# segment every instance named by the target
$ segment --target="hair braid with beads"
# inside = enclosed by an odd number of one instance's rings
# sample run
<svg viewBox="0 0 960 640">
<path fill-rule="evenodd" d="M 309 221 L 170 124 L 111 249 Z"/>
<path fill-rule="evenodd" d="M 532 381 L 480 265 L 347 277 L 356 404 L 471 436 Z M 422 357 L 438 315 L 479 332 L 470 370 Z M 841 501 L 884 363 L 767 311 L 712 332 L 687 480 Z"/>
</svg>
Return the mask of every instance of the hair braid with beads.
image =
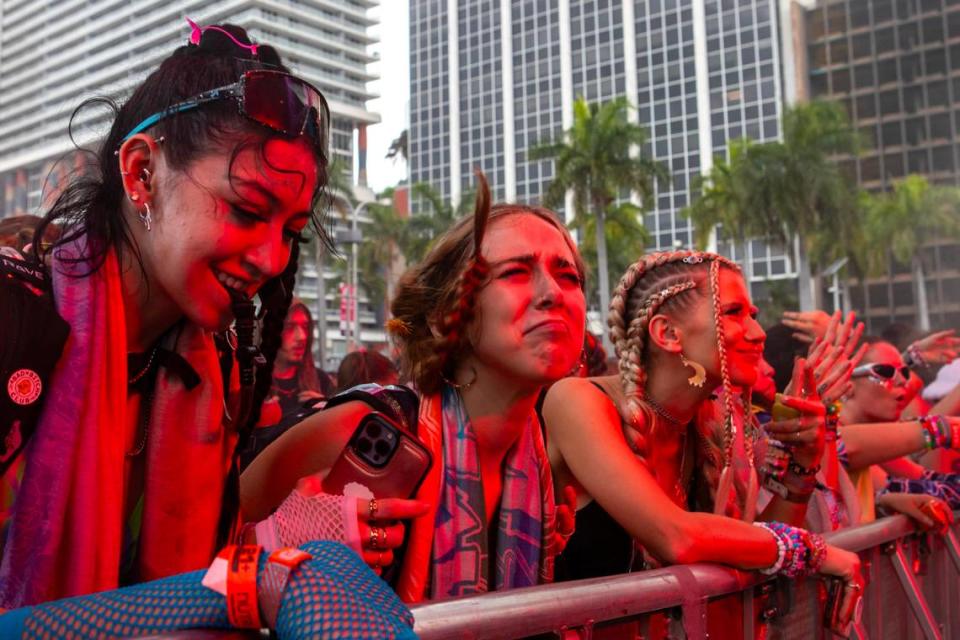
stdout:
<svg viewBox="0 0 960 640">
<path fill-rule="evenodd" d="M 441 374 L 453 378 L 451 355 L 463 344 L 465 329 L 469 326 L 475 315 L 477 294 L 486 282 L 490 269 L 488 263 L 481 253 L 482 244 L 490 214 L 491 197 L 487 180 L 482 172 L 477 171 L 477 178 L 479 183 L 473 215 L 473 253 L 466 267 L 459 278 L 456 296 L 458 302 L 454 308 L 442 316 L 437 324 L 437 329 L 443 340 L 438 346 L 441 359 Z"/>
<path fill-rule="evenodd" d="M 245 432 L 249 432 L 259 420 L 262 405 L 272 387 L 272 374 L 276 356 L 282 344 L 282 335 L 285 321 L 293 296 L 299 256 L 299 244 L 294 241 L 287 266 L 281 274 L 265 283 L 259 294 L 262 304 L 260 313 L 261 317 L 260 350 L 265 362 L 258 367 L 250 416 L 241 429 L 241 435 Z M 306 353 L 305 358 L 313 358 L 312 354 Z"/>
<path fill-rule="evenodd" d="M 647 424 L 652 425 L 652 411 L 644 400 L 649 350 L 647 335 L 650 319 L 659 312 L 667 310 L 680 311 L 692 305 L 696 298 L 688 293 L 711 285 L 707 271 L 712 265 L 723 266 L 739 271 L 737 265 L 724 257 L 710 253 L 683 250 L 648 254 L 630 266 L 618 284 L 611 301 L 608 322 L 618 361 L 618 367 L 625 400 L 620 410 L 625 421 L 633 426 L 637 425 L 641 414 L 647 418 Z M 722 325 L 717 324 L 717 347 L 722 346 Z M 713 299 L 715 324 L 719 322 L 718 307 Z M 729 378 L 723 383 L 729 389 Z M 701 291 L 701 295 L 707 295 L 708 291 Z"/>
</svg>

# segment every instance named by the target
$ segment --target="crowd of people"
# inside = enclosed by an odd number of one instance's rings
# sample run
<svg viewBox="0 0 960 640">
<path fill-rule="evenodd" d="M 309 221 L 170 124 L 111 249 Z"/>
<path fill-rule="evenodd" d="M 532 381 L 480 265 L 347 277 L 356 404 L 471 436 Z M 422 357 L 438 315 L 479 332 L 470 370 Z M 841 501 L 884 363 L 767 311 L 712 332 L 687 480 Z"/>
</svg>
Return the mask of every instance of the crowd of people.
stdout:
<svg viewBox="0 0 960 640">
<path fill-rule="evenodd" d="M 334 380 L 313 363 L 314 318 L 293 292 L 304 228 L 326 238 L 320 206 L 328 180 L 330 114 L 321 92 L 289 71 L 274 50 L 233 25 L 191 26 L 192 34 L 121 104 L 102 146 L 88 152 L 92 168 L 65 188 L 30 239 L 17 228 L 15 250 L 0 254 L 0 363 L 8 396 L 0 407 L 4 475 L 0 637 L 133 636 L 183 629 L 274 628 L 281 637 L 412 637 L 412 617 L 405 604 L 695 562 L 713 562 L 790 578 L 820 575 L 839 584 L 833 630 L 843 632 L 858 613 L 865 584 L 857 554 L 832 546 L 820 534 L 903 512 L 926 530 L 945 531 L 960 503 L 960 394 L 955 367 L 960 341 L 948 330 L 899 345 L 868 335 L 852 314 L 786 313 L 781 324 L 764 330 L 738 265 L 719 255 L 689 249 L 640 255 L 619 280 L 608 313 L 613 365 L 586 327 L 585 266 L 576 244 L 554 211 L 521 203 L 492 204 L 486 178 L 479 173 L 475 210 L 443 233 L 398 282 L 386 326 L 400 362 L 369 349 L 348 354 Z M 377 495 L 359 481 L 331 491 L 328 478 L 358 460 L 349 451 L 381 451 L 358 433 L 412 439 L 424 465 L 407 494 Z M 386 462 L 370 473 L 404 473 Z M 408 478 L 373 478 L 390 487 Z M 710 624 L 733 624 L 718 611 Z M 666 633 L 666 616 L 651 627 Z"/>
</svg>

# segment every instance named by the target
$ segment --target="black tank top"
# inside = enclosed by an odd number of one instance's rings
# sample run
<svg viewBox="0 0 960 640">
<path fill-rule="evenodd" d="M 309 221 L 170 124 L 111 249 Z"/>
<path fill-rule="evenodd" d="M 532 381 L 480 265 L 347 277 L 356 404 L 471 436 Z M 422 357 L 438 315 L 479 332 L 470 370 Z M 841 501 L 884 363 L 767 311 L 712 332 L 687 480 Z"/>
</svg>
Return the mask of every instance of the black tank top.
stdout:
<svg viewBox="0 0 960 640">
<path fill-rule="evenodd" d="M 595 500 L 576 512 L 576 528 L 565 549 L 556 559 L 555 572 L 556 581 L 574 580 L 622 574 L 631 570 L 634 556 L 632 538 Z"/>
<path fill-rule="evenodd" d="M 631 537 L 616 520 L 605 511 L 596 501 L 592 500 L 589 504 L 577 511 L 575 530 L 563 552 L 556 558 L 555 573 L 556 581 L 574 580 L 622 574 L 631 570 L 634 557 L 633 542 Z M 589 381 L 608 397 L 610 396 L 603 387 L 595 382 Z"/>
</svg>

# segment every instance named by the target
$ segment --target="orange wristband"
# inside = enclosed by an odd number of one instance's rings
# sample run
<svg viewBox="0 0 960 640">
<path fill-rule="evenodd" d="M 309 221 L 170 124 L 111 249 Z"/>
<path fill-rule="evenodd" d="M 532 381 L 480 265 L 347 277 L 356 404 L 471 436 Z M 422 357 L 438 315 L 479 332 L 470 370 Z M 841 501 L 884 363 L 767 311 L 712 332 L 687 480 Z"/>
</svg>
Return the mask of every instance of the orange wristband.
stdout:
<svg viewBox="0 0 960 640">
<path fill-rule="evenodd" d="M 237 628 L 258 629 L 262 628 L 259 611 L 257 596 L 257 574 L 259 555 L 262 548 L 258 545 L 235 545 L 227 548 L 228 558 L 227 589 L 227 608 L 228 618 L 232 626 Z"/>
<path fill-rule="evenodd" d="M 312 559 L 312 555 L 307 552 L 294 548 L 283 548 L 275 551 L 270 555 L 262 576 L 262 583 L 259 596 L 263 618 L 269 628 L 275 629 L 283 597 L 291 575 L 303 562 Z"/>
</svg>

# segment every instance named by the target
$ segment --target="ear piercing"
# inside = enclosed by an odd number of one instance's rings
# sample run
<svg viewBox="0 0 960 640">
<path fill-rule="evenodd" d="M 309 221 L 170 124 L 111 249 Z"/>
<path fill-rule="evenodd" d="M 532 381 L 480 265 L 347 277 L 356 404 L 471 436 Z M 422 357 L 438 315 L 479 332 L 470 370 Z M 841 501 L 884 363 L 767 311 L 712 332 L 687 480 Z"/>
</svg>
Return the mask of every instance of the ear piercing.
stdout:
<svg viewBox="0 0 960 640">
<path fill-rule="evenodd" d="M 688 359 L 681 353 L 680 355 L 681 361 L 684 366 L 692 368 L 694 372 L 692 376 L 688 378 L 688 384 L 699 388 L 702 387 L 706 380 L 706 370 L 700 363 Z"/>
<path fill-rule="evenodd" d="M 150 232 L 152 228 L 152 213 L 149 202 L 144 202 L 144 210 L 138 212 L 139 217 L 141 221 L 144 225 L 147 231 Z"/>
</svg>

